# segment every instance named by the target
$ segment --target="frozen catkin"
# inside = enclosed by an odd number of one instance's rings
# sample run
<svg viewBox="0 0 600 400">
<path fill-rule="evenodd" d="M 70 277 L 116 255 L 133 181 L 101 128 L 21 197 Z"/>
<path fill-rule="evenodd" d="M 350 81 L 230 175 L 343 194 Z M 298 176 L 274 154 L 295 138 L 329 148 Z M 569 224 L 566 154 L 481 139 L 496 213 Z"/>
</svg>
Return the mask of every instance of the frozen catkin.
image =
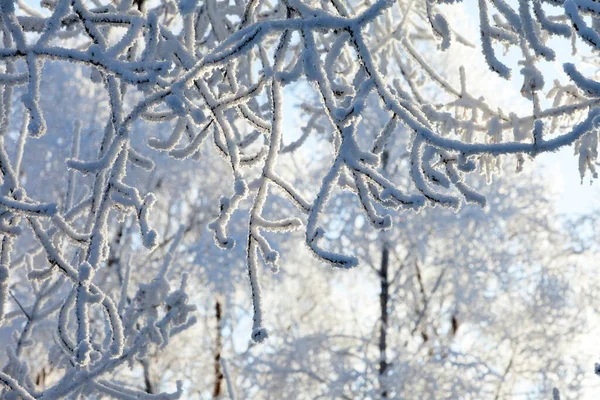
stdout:
<svg viewBox="0 0 600 400">
<path fill-rule="evenodd" d="M 32 301 L 46 302 L 55 297 L 48 312 L 25 316 L 32 329 L 43 319 L 53 319 L 62 375 L 46 388 L 36 388 L 27 375 L 0 374 L 3 393 L 24 398 L 51 399 L 95 391 L 118 398 L 139 398 L 140 393 L 105 378 L 122 366 L 145 358 L 152 348 L 164 348 L 173 336 L 195 323 L 186 277 L 176 272 L 178 246 L 186 241 L 187 226 L 171 237 L 172 224 L 163 233 L 153 224 L 178 204 L 161 205 L 156 196 L 160 183 L 143 184 L 139 174 L 151 178 L 161 166 L 159 159 L 200 160 L 207 151 L 220 155 L 227 166 L 229 187 L 218 194 L 209 227 L 217 245 L 225 250 L 244 245 L 253 312 L 252 340 L 262 342 L 268 337 L 268 305 L 263 302 L 260 278 L 264 264 L 277 273 L 284 257 L 273 238 L 301 230 L 304 244 L 314 256 L 336 268 L 354 268 L 360 260 L 350 247 L 341 252 L 331 240 L 329 206 L 339 191 L 349 191 L 374 230 L 392 229 L 392 215 L 437 205 L 459 210 L 465 202 L 485 207 L 489 201 L 468 183 L 468 174 L 480 172 L 490 177 L 502 171 L 502 158 L 513 155 L 520 160 L 575 144 L 582 178 L 588 171 L 596 178 L 599 83 L 593 75 L 571 63 L 563 65 L 569 84 L 558 81 L 549 92 L 539 62 L 558 59 L 550 37 L 598 48 L 600 37 L 588 20 L 600 17 L 600 7 L 588 0 L 555 1 L 556 10 L 539 0 L 478 0 L 476 14 L 482 63 L 502 79 L 523 79 L 520 95 L 532 110 L 520 115 L 501 109 L 468 91 L 470 64 L 457 68 L 458 80 L 449 79 L 419 47 L 417 40 L 434 41 L 446 55 L 468 42 L 453 25 L 452 10 L 463 5 L 452 1 L 295 1 L 270 2 L 178 1 L 41 1 L 39 9 L 13 0 L 0 0 L 0 295 L 0 323 L 4 325 L 18 306 L 9 292 L 15 280 L 24 277 L 34 289 Z M 46 92 L 55 65 L 76 66 L 99 96 L 95 110 L 66 123 L 60 111 L 42 105 L 77 96 L 81 74 L 67 74 L 64 80 L 72 84 L 62 94 Z M 307 161 L 306 170 L 318 175 L 316 186 L 308 188 L 283 168 L 300 151 L 318 152 L 323 165 Z M 306 121 L 300 136 L 289 141 L 290 122 L 284 114 L 297 102 L 287 99 L 292 88 L 307 90 L 314 95 L 299 108 Z M 48 178 L 33 188 L 29 160 L 42 161 L 59 163 L 64 176 Z M 410 185 L 398 186 L 388 157 L 404 148 Z M 59 141 L 70 148 L 70 156 L 38 153 L 41 145 L 67 132 Z M 151 254 L 146 261 L 117 251 L 124 241 Z M 380 108 L 382 125 L 364 128 L 373 107 Z M 518 70 L 500 52 L 498 44 L 513 51 L 519 59 Z M 115 270 L 118 290 L 110 290 L 99 282 Z M 158 270 L 146 275 L 147 261 L 160 260 Z M 90 116 L 102 115 L 102 128 L 88 123 Z M 36 259 L 27 269 L 22 261 L 25 253 Z M 408 141 L 397 141 L 399 130 L 410 132 Z M 216 169 L 216 161 L 211 159 L 201 168 Z M 386 77 L 391 70 L 400 78 L 392 82 Z M 289 210 L 279 206 L 282 198 L 292 206 Z M 329 146 L 315 145 L 326 135 Z M 178 179 L 167 169 L 164 180 Z M 180 388 L 163 398 L 178 398 Z M 132 279 L 143 269 L 144 281 Z M 443 93 L 440 98 L 428 98 L 431 92 Z M 183 189 L 173 189 L 175 199 Z M 173 290 L 173 279 L 182 282 Z"/>
</svg>

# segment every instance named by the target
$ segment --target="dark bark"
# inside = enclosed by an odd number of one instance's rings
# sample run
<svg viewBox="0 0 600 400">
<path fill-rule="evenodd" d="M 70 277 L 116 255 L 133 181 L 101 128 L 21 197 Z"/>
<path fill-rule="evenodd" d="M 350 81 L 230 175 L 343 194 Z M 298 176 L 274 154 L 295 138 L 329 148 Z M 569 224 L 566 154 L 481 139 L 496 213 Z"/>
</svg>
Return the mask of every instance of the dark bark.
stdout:
<svg viewBox="0 0 600 400">
<path fill-rule="evenodd" d="M 140 12 L 144 12 L 145 10 L 145 0 L 134 0 L 133 3 L 133 4 Z"/>
<path fill-rule="evenodd" d="M 389 288 L 389 248 L 384 238 L 382 238 L 382 246 L 381 263 L 379 272 L 380 280 L 380 325 L 379 348 L 380 353 L 379 374 L 379 382 L 381 398 L 388 398 L 388 392 L 385 386 L 385 378 L 389 365 L 387 361 L 387 338 L 388 316 Z M 387 169 L 389 158 L 388 150 L 384 150 L 382 154 L 382 168 L 384 172 Z"/>
<path fill-rule="evenodd" d="M 154 392 L 154 388 L 150 375 L 148 360 L 140 360 L 140 364 L 142 365 L 143 369 L 143 373 L 145 388 L 145 392 L 149 394 L 153 394 Z"/>
<path fill-rule="evenodd" d="M 222 314 L 221 303 L 217 298 L 215 305 L 216 325 L 216 339 L 214 359 L 214 364 L 215 380 L 213 392 L 213 398 L 218 398 L 222 394 L 222 390 L 223 382 L 224 377 L 221 364 L 222 340 Z"/>
<path fill-rule="evenodd" d="M 45 387 L 46 373 L 46 369 L 44 368 L 42 368 L 40 372 L 37 375 L 35 381 L 36 386 L 41 387 L 41 388 Z"/>
<path fill-rule="evenodd" d="M 386 244 L 384 243 L 382 251 L 381 264 L 379 272 L 381 289 L 380 292 L 380 324 L 379 347 L 380 354 L 379 373 L 379 381 L 381 393 L 381 398 L 388 398 L 388 393 L 385 387 L 384 380 L 387 369 L 389 365 L 387 361 L 387 337 L 388 315 L 389 287 L 389 276 L 388 272 L 389 266 L 389 250 Z"/>
</svg>

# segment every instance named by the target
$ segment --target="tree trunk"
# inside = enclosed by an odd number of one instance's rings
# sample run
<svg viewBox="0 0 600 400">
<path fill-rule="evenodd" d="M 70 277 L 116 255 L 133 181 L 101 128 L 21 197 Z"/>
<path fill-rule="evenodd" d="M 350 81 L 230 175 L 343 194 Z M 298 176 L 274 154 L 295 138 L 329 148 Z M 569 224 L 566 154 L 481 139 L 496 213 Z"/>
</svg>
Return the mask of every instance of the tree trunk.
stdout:
<svg viewBox="0 0 600 400">
<path fill-rule="evenodd" d="M 379 372 L 378 376 L 380 393 L 382 399 L 388 398 L 388 392 L 386 386 L 386 375 L 388 367 L 387 356 L 387 338 L 388 316 L 389 286 L 388 268 L 389 266 L 389 249 L 386 241 L 382 234 L 381 238 L 382 242 L 381 264 L 379 272 L 380 280 L 380 325 L 379 348 L 380 353 Z M 389 159 L 389 153 L 385 149 L 382 154 L 382 170 L 385 172 L 387 168 Z"/>
<path fill-rule="evenodd" d="M 381 257 L 381 264 L 379 272 L 380 280 L 380 324 L 379 347 L 380 354 L 379 371 L 379 382 L 381 398 L 388 398 L 388 392 L 385 383 L 385 376 L 388 368 L 387 355 L 387 337 L 388 315 L 389 287 L 388 275 L 389 259 L 389 250 L 387 245 L 384 241 Z"/>
<path fill-rule="evenodd" d="M 221 364 L 222 340 L 222 316 L 221 303 L 217 298 L 215 305 L 216 319 L 216 339 L 214 359 L 214 364 L 215 380 L 213 394 L 213 398 L 217 398 L 221 395 L 222 391 L 222 385 L 224 377 Z"/>
<path fill-rule="evenodd" d="M 146 358 L 145 360 L 139 360 L 139 361 L 143 368 L 143 373 L 144 381 L 145 389 L 144 387 L 145 392 L 149 394 L 153 394 L 154 392 L 154 388 L 150 374 L 150 371 L 149 362 Z"/>
</svg>

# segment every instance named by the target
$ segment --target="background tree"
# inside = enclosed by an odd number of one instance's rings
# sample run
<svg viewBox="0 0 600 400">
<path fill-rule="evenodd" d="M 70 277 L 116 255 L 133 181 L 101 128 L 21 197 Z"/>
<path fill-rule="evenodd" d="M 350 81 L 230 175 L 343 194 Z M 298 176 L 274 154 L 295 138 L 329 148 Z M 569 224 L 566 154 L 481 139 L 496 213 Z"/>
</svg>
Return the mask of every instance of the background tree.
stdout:
<svg viewBox="0 0 600 400">
<path fill-rule="evenodd" d="M 258 396 L 256 388 L 281 397 L 314 398 L 412 398 L 416 393 L 422 398 L 532 398 L 550 395 L 554 386 L 560 387 L 564 397 L 582 398 L 581 379 L 594 373 L 584 354 L 572 354 L 571 344 L 587 333 L 589 316 L 584 310 L 597 297 L 598 289 L 592 266 L 595 250 L 583 244 L 586 240 L 577 229 L 571 230 L 554 211 L 552 191 L 541 176 L 527 168 L 519 174 L 508 173 L 486 188 L 484 177 L 468 182 L 492 200 L 487 211 L 473 205 L 467 206 L 458 214 L 446 209 L 426 209 L 417 214 L 400 214 L 394 222 L 398 228 L 381 234 L 369 229 L 362 213 L 356 208 L 354 195 L 337 196 L 332 214 L 328 218 L 329 244 L 335 250 L 350 248 L 361 257 L 363 268 L 349 275 L 323 271 L 300 253 L 286 263 L 283 281 L 268 285 L 275 316 L 267 321 L 273 326 L 273 339 L 265 345 L 270 350 L 252 349 L 240 362 L 244 377 L 240 386 L 247 388 L 246 396 Z M 391 157 L 399 167 L 409 161 L 398 153 Z M 283 286 L 287 301 L 276 300 L 281 290 L 272 286 Z M 377 126 L 376 112 L 365 125 Z M 509 191 L 504 179 L 511 182 Z"/>
<path fill-rule="evenodd" d="M 176 357 L 164 358 L 157 351 L 196 322 L 185 286 L 193 283 L 195 300 L 212 324 L 216 297 L 197 293 L 203 285 L 225 294 L 224 308 L 228 311 L 238 299 L 239 270 L 221 268 L 245 257 L 253 308 L 251 339 L 259 343 L 267 337 L 261 305 L 260 260 L 277 272 L 279 253 L 288 238 L 303 241 L 316 257 L 342 269 L 357 266 L 361 241 L 333 243 L 332 234 L 353 210 L 336 211 L 348 188 L 364 210 L 363 218 L 379 229 L 391 228 L 392 209 L 414 211 L 435 204 L 458 209 L 464 201 L 486 205 L 480 188 L 468 186 L 468 175 L 478 171 L 489 175 L 501 171 L 501 156 L 515 154 L 518 170 L 525 158 L 575 143 L 581 175 L 595 168 L 598 83 L 583 75 L 581 67 L 568 62 L 553 88 L 544 87 L 545 63 L 561 58 L 549 35 L 570 37 L 575 46 L 590 45 L 581 57 L 593 57 L 598 42 L 595 5 L 583 0 L 567 0 L 557 10 L 537 1 L 521 0 L 516 8 L 502 1 L 478 1 L 478 25 L 485 63 L 501 78 L 510 78 L 511 68 L 496 55 L 496 41 L 517 52 L 523 84 L 520 93 L 533 111 L 506 110 L 478 97 L 469 80 L 472 64 L 457 70 L 458 80 L 447 78 L 420 51 L 433 43 L 450 54 L 471 41 L 454 29 L 452 11 L 459 5 L 427 2 L 246 2 L 192 1 L 112 2 L 74 0 L 42 1 L 39 7 L 9 0 L 0 0 L 1 31 L 0 70 L 0 207 L 0 319 L 5 334 L 13 336 L 0 377 L 5 397 L 44 398 L 88 396 L 141 397 L 161 386 L 151 369 L 162 363 L 175 372 Z M 300 137 L 286 136 L 284 120 L 293 90 L 311 90 L 321 104 L 306 103 L 308 123 Z M 299 147 L 317 155 L 305 157 L 307 177 L 294 183 L 290 166 Z M 375 103 L 385 124 L 358 134 L 359 121 Z M 382 168 L 383 155 L 409 148 L 402 170 Z M 200 358 L 218 381 L 220 373 L 213 362 L 221 347 L 213 344 Z M 208 221 L 216 243 L 230 253 L 212 252 L 201 226 Z M 331 134 L 331 146 L 320 146 L 314 135 L 322 127 Z M 128 376 L 122 372 L 125 365 L 140 367 Z M 242 318 L 245 314 L 237 308 L 226 317 Z M 48 363 L 38 361 L 47 350 L 52 354 Z M 69 101 L 82 103 L 69 115 Z M 396 136 L 402 125 L 411 135 Z M 300 229 L 303 239 L 286 232 Z M 195 271 L 192 283 L 185 271 Z M 186 189 L 180 182 L 195 182 Z"/>
</svg>

